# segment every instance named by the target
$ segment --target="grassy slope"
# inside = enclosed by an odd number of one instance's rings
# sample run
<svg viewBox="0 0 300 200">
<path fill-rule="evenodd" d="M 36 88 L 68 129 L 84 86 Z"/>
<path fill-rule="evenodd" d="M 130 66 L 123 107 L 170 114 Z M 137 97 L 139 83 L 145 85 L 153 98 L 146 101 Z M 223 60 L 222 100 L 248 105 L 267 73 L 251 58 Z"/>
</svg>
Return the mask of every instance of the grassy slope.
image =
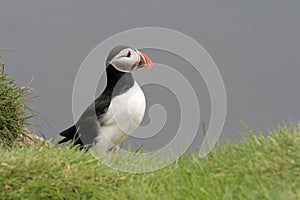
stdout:
<svg viewBox="0 0 300 200">
<path fill-rule="evenodd" d="M 218 148 L 202 161 L 196 154 L 189 156 L 185 155 L 176 163 L 156 172 L 141 174 L 134 174 L 119 172 L 102 165 L 89 154 L 67 148 L 58 148 L 51 146 L 44 146 L 34 149 L 14 149 L 8 150 L 0 148 L 1 159 L 0 164 L 0 197 L 4 198 L 41 199 L 101 199 L 122 199 L 126 198 L 135 199 L 140 199 L 144 197 L 148 199 L 300 199 L 300 124 L 280 127 L 275 131 L 271 132 L 268 138 L 252 135 L 238 144 L 229 144 Z"/>
</svg>

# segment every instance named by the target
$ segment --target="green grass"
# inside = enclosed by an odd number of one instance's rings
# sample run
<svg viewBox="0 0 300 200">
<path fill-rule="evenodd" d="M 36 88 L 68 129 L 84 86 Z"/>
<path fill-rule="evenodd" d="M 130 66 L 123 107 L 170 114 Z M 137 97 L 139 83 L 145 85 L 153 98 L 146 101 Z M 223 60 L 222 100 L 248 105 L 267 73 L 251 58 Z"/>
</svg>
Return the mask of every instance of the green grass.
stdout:
<svg viewBox="0 0 300 200">
<path fill-rule="evenodd" d="M 247 132 L 245 138 L 238 143 L 219 146 L 204 159 L 199 159 L 196 153 L 189 156 L 185 154 L 176 162 L 163 169 L 154 172 L 141 174 L 134 174 L 117 171 L 100 164 L 91 154 L 66 147 L 61 149 L 53 145 L 44 145 L 34 148 L 16 148 L 10 149 L 0 148 L 1 159 L 0 164 L 0 197 L 4 199 L 144 199 L 266 199 L 300 199 L 300 124 L 284 125 L 269 133 L 269 138 Z M 111 156 L 118 160 L 118 153 Z"/>
<path fill-rule="evenodd" d="M 25 144 L 27 140 L 26 141 L 27 131 L 23 128 L 27 124 L 27 120 L 32 116 L 25 111 L 31 111 L 30 107 L 27 107 L 25 103 L 28 99 L 27 98 L 29 94 L 27 87 L 20 87 L 14 83 L 14 80 L 6 76 L 1 74 L 0 77 L 0 145 L 7 147 L 11 147 L 19 143 Z"/>
<path fill-rule="evenodd" d="M 244 137 L 239 143 L 233 144 L 228 143 L 217 147 L 204 159 L 199 159 L 197 152 L 191 155 L 184 154 L 179 160 L 164 168 L 154 172 L 139 174 L 126 173 L 114 170 L 100 163 L 91 154 L 68 147 L 61 148 L 51 144 L 43 144 L 23 147 L 18 145 L 21 137 L 27 134 L 23 127 L 30 116 L 25 112 L 27 89 L 19 87 L 9 77 L 0 75 L 0 195 L 0 199 L 285 199 L 300 199 L 300 124 L 294 124 L 284 125 L 269 133 L 269 137 L 264 137 L 249 129 L 244 133 Z M 132 161 L 120 153 L 113 153 L 104 158 L 116 163 L 121 162 L 125 166 L 131 166 Z M 146 165 L 149 160 L 139 157 L 139 162 Z"/>
</svg>

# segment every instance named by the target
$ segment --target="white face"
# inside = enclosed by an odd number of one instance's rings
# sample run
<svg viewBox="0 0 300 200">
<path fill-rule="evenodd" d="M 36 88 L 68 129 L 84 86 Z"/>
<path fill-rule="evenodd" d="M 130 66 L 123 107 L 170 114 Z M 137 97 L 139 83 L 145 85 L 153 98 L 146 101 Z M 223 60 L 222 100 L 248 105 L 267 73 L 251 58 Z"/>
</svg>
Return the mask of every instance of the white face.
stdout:
<svg viewBox="0 0 300 200">
<path fill-rule="evenodd" d="M 132 72 L 137 64 L 139 64 L 140 60 L 140 56 L 137 50 L 131 48 L 127 48 L 122 50 L 114 57 L 113 57 L 109 63 L 113 65 L 117 70 L 124 72 Z"/>
</svg>

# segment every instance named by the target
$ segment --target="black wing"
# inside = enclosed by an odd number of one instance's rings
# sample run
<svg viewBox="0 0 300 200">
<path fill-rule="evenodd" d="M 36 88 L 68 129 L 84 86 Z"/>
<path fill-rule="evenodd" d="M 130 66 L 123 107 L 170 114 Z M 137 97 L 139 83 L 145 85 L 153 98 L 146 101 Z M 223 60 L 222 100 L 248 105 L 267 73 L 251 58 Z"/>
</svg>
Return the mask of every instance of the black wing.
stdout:
<svg viewBox="0 0 300 200">
<path fill-rule="evenodd" d="M 75 142 L 72 144 L 81 146 L 85 145 L 89 145 L 93 144 L 94 140 L 98 135 L 99 129 L 99 120 L 101 120 L 101 116 L 103 116 L 106 112 L 110 104 L 111 100 L 110 96 L 105 93 L 104 93 L 96 99 L 84 112 L 79 119 L 76 124 L 60 133 L 61 136 L 66 137 L 60 141 L 59 140 L 59 144 L 70 141 L 71 141 Z"/>
</svg>

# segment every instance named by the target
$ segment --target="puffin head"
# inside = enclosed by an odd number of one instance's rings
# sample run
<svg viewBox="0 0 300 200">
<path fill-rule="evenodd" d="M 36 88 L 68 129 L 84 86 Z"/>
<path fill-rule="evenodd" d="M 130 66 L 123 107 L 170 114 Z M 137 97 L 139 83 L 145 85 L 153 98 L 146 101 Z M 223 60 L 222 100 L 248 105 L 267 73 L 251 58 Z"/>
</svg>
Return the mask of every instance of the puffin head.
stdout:
<svg viewBox="0 0 300 200">
<path fill-rule="evenodd" d="M 131 72 L 135 70 L 138 70 L 145 69 L 153 67 L 153 63 L 149 57 L 144 53 L 137 49 L 132 48 L 127 46 L 115 46 L 110 52 L 107 58 L 106 62 L 106 66 L 112 65 L 113 67 L 119 71 L 127 73 L 127 72 Z"/>
</svg>

